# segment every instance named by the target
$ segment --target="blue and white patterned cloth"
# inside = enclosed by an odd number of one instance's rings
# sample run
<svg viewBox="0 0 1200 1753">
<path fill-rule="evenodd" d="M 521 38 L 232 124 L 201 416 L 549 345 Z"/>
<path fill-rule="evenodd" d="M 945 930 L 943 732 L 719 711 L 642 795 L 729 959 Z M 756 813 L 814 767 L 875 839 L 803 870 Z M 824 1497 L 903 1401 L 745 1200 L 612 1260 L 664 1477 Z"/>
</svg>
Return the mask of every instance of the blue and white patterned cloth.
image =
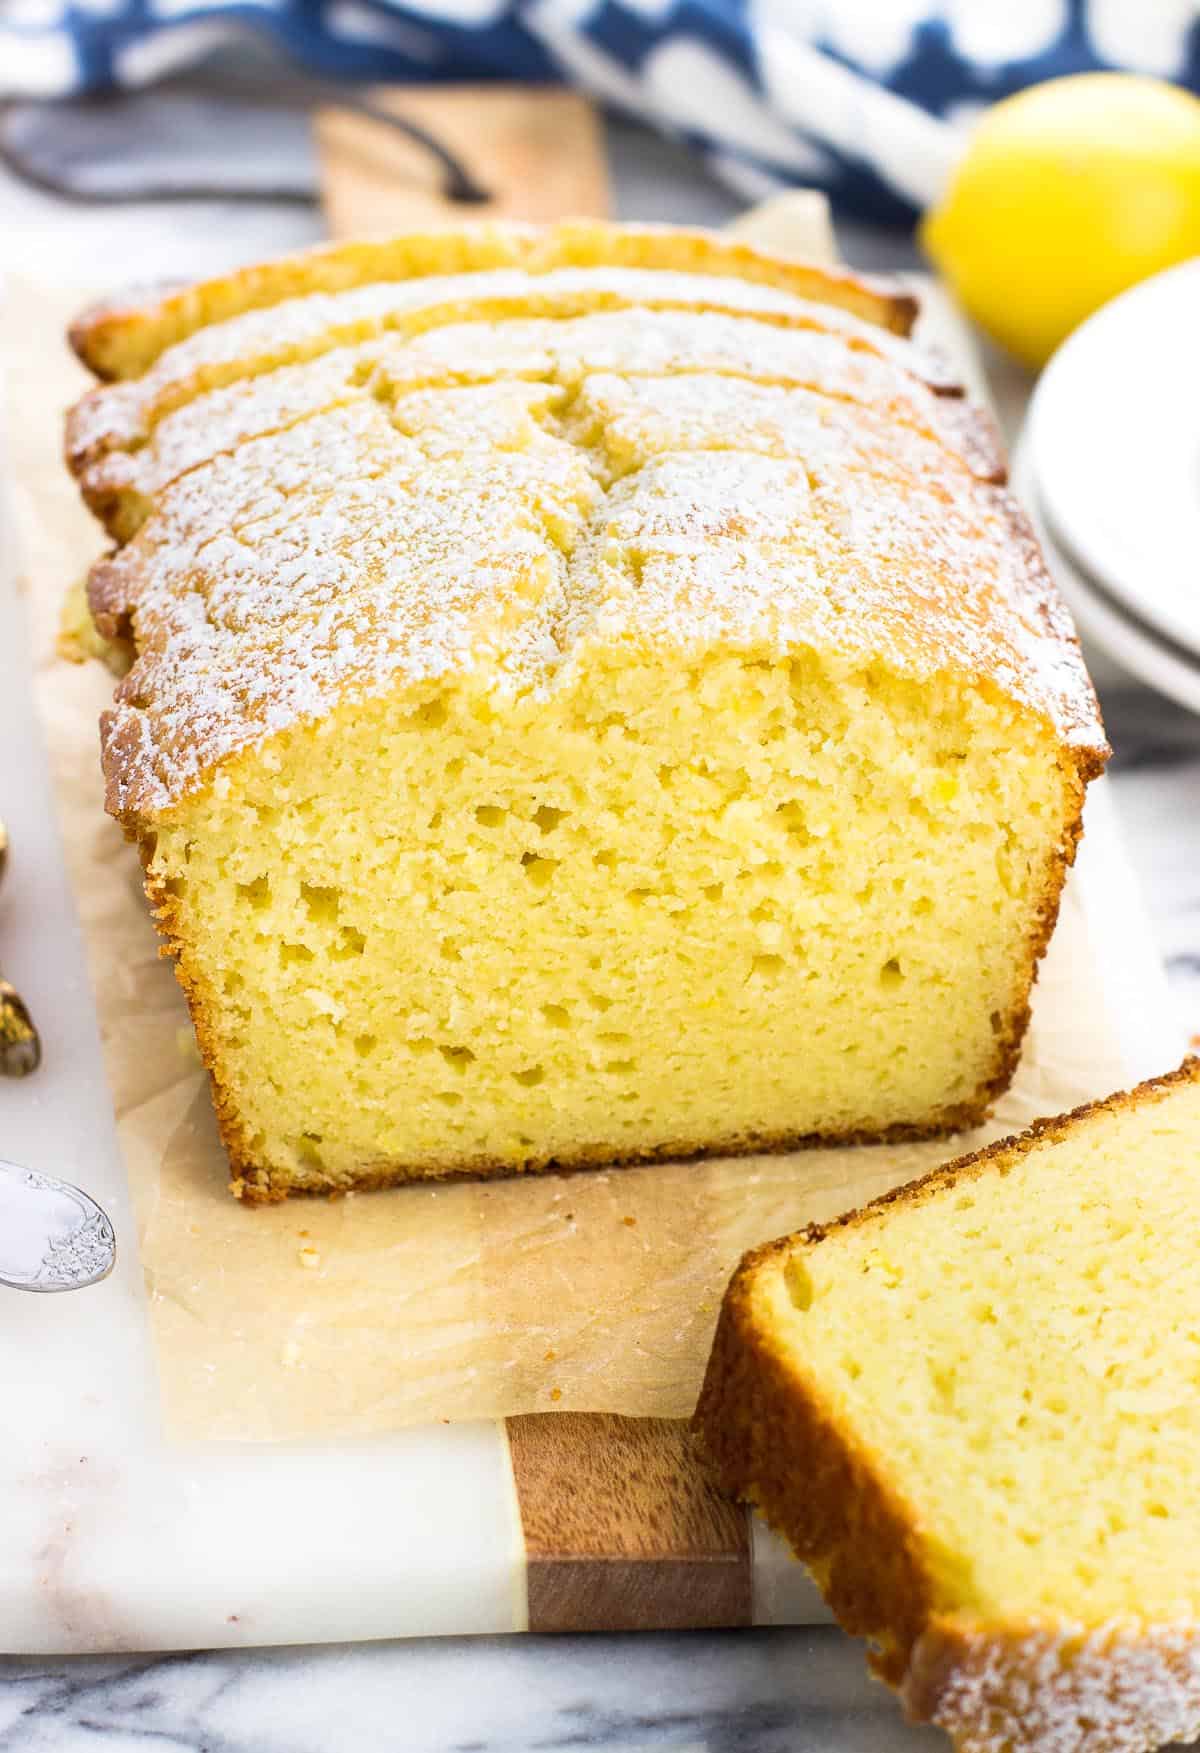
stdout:
<svg viewBox="0 0 1200 1753">
<path fill-rule="evenodd" d="M 794 182 L 824 187 L 853 212 L 901 222 L 936 193 L 952 156 L 949 124 L 964 123 L 977 108 L 1044 78 L 1094 69 L 1125 68 L 1157 73 L 1200 91 L 1200 0 L 535 0 L 20 0 L 0 0 L 0 96 L 48 97 L 145 83 L 180 70 L 247 29 L 270 35 L 307 70 L 336 78 L 396 80 L 563 79 L 691 144 L 727 180 L 752 197 Z"/>
</svg>

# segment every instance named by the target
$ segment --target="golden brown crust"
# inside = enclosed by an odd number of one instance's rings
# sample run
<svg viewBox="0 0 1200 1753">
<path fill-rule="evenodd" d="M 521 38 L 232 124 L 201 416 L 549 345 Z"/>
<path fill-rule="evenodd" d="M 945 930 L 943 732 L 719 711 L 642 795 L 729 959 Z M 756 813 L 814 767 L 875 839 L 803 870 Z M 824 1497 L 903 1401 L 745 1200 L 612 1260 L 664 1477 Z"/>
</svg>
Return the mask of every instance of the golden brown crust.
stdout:
<svg viewBox="0 0 1200 1753">
<path fill-rule="evenodd" d="M 749 281 L 761 280 L 840 307 L 894 333 L 907 336 L 917 316 L 917 300 L 897 282 L 776 256 L 717 232 L 701 232 L 660 225 L 609 225 L 599 221 L 575 220 L 548 230 L 513 224 L 446 227 L 389 239 L 368 239 L 329 244 L 193 285 L 137 290 L 88 307 L 72 325 L 68 337 L 79 359 L 105 381 L 140 376 L 166 348 L 209 324 L 315 292 L 336 293 L 375 282 L 513 266 L 541 273 L 555 266 L 619 262 L 631 266 L 680 266 L 695 272 L 727 273 Z"/>
<path fill-rule="evenodd" d="M 1029 1713 L 1032 1682 L 1040 1671 L 1054 1692 L 1055 1734 L 1065 1734 L 1107 1684 L 1121 1727 L 1110 1739 L 1054 1739 L 1055 1748 L 1153 1746 L 1174 1735 L 1145 1734 L 1145 1715 L 1130 1714 L 1127 1700 L 1150 1646 L 1140 1629 L 1105 1627 L 1091 1633 L 1059 1626 L 964 1627 L 945 1612 L 917 1539 L 918 1519 L 870 1457 L 861 1452 L 756 1313 L 753 1294 L 759 1274 L 782 1264 L 799 1245 L 816 1246 L 839 1230 L 871 1224 L 898 1205 L 922 1204 L 964 1179 L 975 1180 L 1020 1158 L 1046 1140 L 1059 1141 L 1089 1118 L 1162 1100 L 1180 1083 L 1200 1083 L 1200 1058 L 1188 1057 L 1177 1070 L 1056 1117 L 1039 1120 L 1022 1132 L 954 1160 L 842 1217 L 756 1248 L 741 1261 L 726 1293 L 693 1429 L 725 1492 L 755 1504 L 813 1571 L 839 1623 L 872 1642 L 871 1662 L 882 1678 L 899 1689 L 913 1720 L 941 1722 L 968 1753 L 1000 1753 L 1013 1742 L 978 1732 L 990 1719 L 1013 1729 L 1012 1700 Z M 1168 1721 L 1200 1724 L 1200 1633 L 1169 1628 L 1153 1661 L 1165 1663 Z M 1090 1672 L 1079 1651 L 1102 1652 L 1125 1636 L 1125 1680 L 1110 1665 Z"/>
<path fill-rule="evenodd" d="M 716 1140 L 699 1149 L 689 1144 L 668 1143 L 631 1149 L 626 1142 L 603 1143 L 568 1155 L 533 1158 L 514 1164 L 480 1155 L 432 1167 L 395 1162 L 358 1168 L 342 1190 L 379 1190 L 416 1181 L 513 1178 L 526 1174 L 571 1173 L 599 1168 L 630 1168 L 655 1162 L 698 1161 L 756 1155 L 776 1155 L 811 1149 L 919 1142 L 971 1128 L 983 1115 L 965 1106 L 949 1110 L 926 1126 L 900 1124 L 881 1131 L 851 1131 L 832 1134 L 794 1133 L 744 1134 Z M 240 1127 L 223 1121 L 219 1083 L 212 1081 L 222 1136 L 233 1171 L 229 1189 L 247 1205 L 275 1204 L 295 1195 L 329 1196 L 335 1189 L 327 1178 L 310 1184 L 291 1180 L 282 1185 L 278 1173 L 244 1157 L 239 1150 Z"/>
<path fill-rule="evenodd" d="M 897 1685 L 934 1600 L 934 1586 L 912 1534 L 913 1515 L 840 1432 L 815 1395 L 807 1393 L 770 1332 L 763 1330 L 751 1302 L 756 1272 L 791 1249 L 791 1239 L 765 1245 L 746 1255 L 733 1277 L 723 1303 L 693 1429 L 722 1490 L 754 1505 L 812 1570 L 839 1623 L 850 1633 L 879 1639 L 878 1672 Z"/>
</svg>

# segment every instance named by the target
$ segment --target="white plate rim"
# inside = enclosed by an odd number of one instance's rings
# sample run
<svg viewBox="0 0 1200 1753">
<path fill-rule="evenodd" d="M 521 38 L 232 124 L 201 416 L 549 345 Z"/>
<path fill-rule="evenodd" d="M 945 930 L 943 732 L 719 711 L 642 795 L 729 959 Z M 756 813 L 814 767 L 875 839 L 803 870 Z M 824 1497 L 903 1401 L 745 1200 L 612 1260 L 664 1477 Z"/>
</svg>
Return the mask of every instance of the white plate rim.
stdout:
<svg viewBox="0 0 1200 1753">
<path fill-rule="evenodd" d="M 1194 612 L 1180 612 L 1168 598 L 1145 591 L 1144 582 L 1159 571 L 1153 549 L 1148 549 L 1136 575 L 1120 566 L 1099 539 L 1076 490 L 1079 481 L 1063 469 L 1062 425 L 1071 421 L 1063 409 L 1062 396 L 1071 394 L 1071 380 L 1090 361 L 1124 345 L 1118 338 L 1132 327 L 1171 324 L 1178 333 L 1182 360 L 1195 355 L 1196 312 L 1200 307 L 1200 260 L 1200 255 L 1166 270 L 1137 285 L 1102 307 L 1063 343 L 1041 375 L 1030 401 L 1022 439 L 1032 456 L 1042 523 L 1052 533 L 1056 548 L 1073 563 L 1073 570 L 1090 578 L 1147 627 L 1200 658 L 1200 553 L 1197 558 Z"/>
<path fill-rule="evenodd" d="M 1032 450 L 1024 434 L 1015 449 L 1012 462 L 1012 487 L 1030 519 L 1053 576 L 1084 635 L 1118 661 L 1134 678 L 1194 713 L 1200 714 L 1200 661 L 1192 662 L 1182 649 L 1159 638 L 1152 629 L 1133 618 L 1082 573 L 1063 550 L 1050 529 L 1037 493 Z"/>
</svg>

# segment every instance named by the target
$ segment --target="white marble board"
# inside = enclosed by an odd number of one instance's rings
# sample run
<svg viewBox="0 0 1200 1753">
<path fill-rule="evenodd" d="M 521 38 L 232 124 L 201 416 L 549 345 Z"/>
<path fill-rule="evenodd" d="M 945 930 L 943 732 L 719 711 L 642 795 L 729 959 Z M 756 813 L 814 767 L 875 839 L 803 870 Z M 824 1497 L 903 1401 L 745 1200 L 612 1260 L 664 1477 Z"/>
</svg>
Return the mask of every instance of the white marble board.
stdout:
<svg viewBox="0 0 1200 1753">
<path fill-rule="evenodd" d="M 0 812 L 10 828 L 15 853 L 0 903 L 3 967 L 35 1012 L 54 1019 L 43 1069 L 25 1082 L 0 1084 L 0 1155 L 79 1181 L 102 1199 L 126 1241 L 115 1276 L 90 1292 L 55 1299 L 7 1293 L 0 1300 L 0 1377 L 5 1399 L 0 1464 L 0 1650 L 24 1653 L 223 1647 L 525 1629 L 525 1555 L 504 1427 L 498 1423 L 430 1427 L 370 1440 L 316 1445 L 171 1447 L 161 1436 L 144 1294 L 100 1051 L 94 1006 L 55 826 L 47 768 L 34 716 L 10 524 L 4 524 L 0 573 Z M 1165 985 L 1121 850 L 1103 781 L 1089 803 L 1088 830 L 1073 885 L 1085 913 L 1112 1025 L 1120 1040 L 1129 1081 L 1161 1070 L 1180 1056 Z M 754 1526 L 754 1615 L 758 1623 L 800 1623 L 823 1616 L 816 1596 L 770 1535 Z"/>
</svg>

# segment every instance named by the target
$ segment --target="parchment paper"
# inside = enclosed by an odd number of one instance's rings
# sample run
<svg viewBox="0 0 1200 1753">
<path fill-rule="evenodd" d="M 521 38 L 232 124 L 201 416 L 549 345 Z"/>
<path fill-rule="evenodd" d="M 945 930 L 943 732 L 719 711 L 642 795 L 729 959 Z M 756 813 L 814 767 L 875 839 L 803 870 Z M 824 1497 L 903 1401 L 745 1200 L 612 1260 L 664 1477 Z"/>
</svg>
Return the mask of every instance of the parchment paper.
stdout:
<svg viewBox="0 0 1200 1753">
<path fill-rule="evenodd" d="M 23 535 L 37 696 L 52 760 L 63 838 L 86 940 L 119 1134 L 131 1182 L 167 1417 L 175 1433 L 192 1437 L 265 1440 L 372 1433 L 407 1424 L 565 1409 L 683 1417 L 693 1408 L 722 1289 L 745 1247 L 838 1211 L 1030 1119 L 1109 1091 L 1123 1081 L 1121 1060 L 1089 956 L 1086 923 L 1071 891 L 1036 993 L 1035 1019 L 1016 1084 L 985 1131 L 952 1141 L 430 1186 L 251 1210 L 234 1203 L 182 999 L 144 908 L 137 857 L 102 810 L 96 722 L 113 682 L 99 664 L 71 665 L 54 652 L 61 596 L 104 546 L 59 461 L 61 411 L 86 382 L 60 340 L 68 304 L 45 289 L 11 289 L 2 329 L 10 394 L 9 450 Z"/>
</svg>

